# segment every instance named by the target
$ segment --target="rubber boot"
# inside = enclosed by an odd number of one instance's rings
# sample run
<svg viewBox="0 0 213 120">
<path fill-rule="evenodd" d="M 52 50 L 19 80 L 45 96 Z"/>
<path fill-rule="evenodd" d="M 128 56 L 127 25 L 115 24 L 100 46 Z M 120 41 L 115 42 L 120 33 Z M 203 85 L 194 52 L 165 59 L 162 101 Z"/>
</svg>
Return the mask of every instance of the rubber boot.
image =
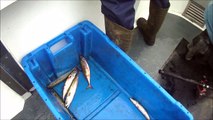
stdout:
<svg viewBox="0 0 213 120">
<path fill-rule="evenodd" d="M 129 52 L 127 51 L 129 50 L 132 43 L 133 30 L 130 30 L 125 28 L 110 20 L 106 17 L 105 18 L 105 27 L 107 36 L 116 44 L 125 52 Z"/>
<path fill-rule="evenodd" d="M 170 6 L 170 3 L 168 8 L 161 8 L 156 5 L 157 4 L 152 1 L 154 0 L 150 0 L 149 13 L 148 21 L 143 18 L 139 18 L 137 21 L 137 26 L 139 30 L 142 34 L 146 43 L 146 44 L 151 46 L 154 45 L 157 32 L 158 32 L 164 20 Z"/>
<path fill-rule="evenodd" d="M 210 41 L 206 30 L 202 32 L 192 40 L 192 42 L 187 45 L 188 52 L 187 53 L 185 57 L 186 60 L 191 60 L 193 57 L 194 56 L 198 54 L 200 54 L 204 55 L 209 49 Z"/>
</svg>

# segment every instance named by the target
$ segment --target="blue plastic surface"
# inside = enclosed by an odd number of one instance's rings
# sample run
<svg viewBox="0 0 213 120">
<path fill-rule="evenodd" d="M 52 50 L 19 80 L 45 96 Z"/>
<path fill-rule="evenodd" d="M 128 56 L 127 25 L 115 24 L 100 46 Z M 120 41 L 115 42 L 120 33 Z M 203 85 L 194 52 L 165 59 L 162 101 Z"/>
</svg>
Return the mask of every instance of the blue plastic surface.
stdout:
<svg viewBox="0 0 213 120">
<path fill-rule="evenodd" d="M 91 23 L 88 21 L 84 21 L 58 36 L 25 56 L 22 60 L 22 66 L 36 89 L 49 108 L 57 119 L 70 119 L 70 117 L 59 103 L 51 92 L 47 87 L 48 84 L 67 72 L 77 65 L 79 66 L 79 55 L 83 55 L 87 59 L 91 73 L 91 83 L 94 89 L 86 89 L 87 83 L 82 72 L 80 74 L 78 87 L 74 99 L 69 108 L 69 111 L 78 119 L 145 119 L 143 115 L 139 111 L 131 102 L 129 99 L 130 97 L 136 99 L 147 111 L 152 119 L 172 120 L 177 119 L 186 120 L 193 119 L 193 116 L 178 102 L 174 99 L 140 67 L 127 55 L 112 42 L 111 42 L 107 36 Z M 53 88 L 61 97 L 64 83 L 63 82 Z"/>
</svg>

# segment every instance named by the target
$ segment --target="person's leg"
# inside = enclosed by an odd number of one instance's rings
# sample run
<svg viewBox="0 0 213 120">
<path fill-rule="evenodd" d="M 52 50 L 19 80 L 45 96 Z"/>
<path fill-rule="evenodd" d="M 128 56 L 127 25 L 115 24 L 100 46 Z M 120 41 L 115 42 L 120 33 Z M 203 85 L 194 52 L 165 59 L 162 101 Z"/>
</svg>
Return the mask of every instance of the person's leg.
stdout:
<svg viewBox="0 0 213 120">
<path fill-rule="evenodd" d="M 102 5 L 101 8 L 102 12 L 105 16 L 106 17 L 110 20 L 130 30 L 134 29 L 133 28 L 135 12 L 134 6 L 135 0 L 101 0 Z"/>
<path fill-rule="evenodd" d="M 208 53 L 209 50 L 212 51 L 213 41 L 213 21 L 212 23 L 213 19 L 213 2 L 210 2 L 208 6 L 205 11 L 204 17 L 206 26 L 206 30 L 201 32 L 201 33 L 194 38 L 191 43 L 189 43 L 187 47 L 188 49 L 188 51 L 185 57 L 187 59 L 185 60 L 190 60 L 195 56 L 198 54 L 202 54 L 203 55 L 207 53 Z M 209 62 L 210 65 L 213 66 L 213 62 Z"/>
<path fill-rule="evenodd" d="M 102 13 L 104 14 L 105 18 L 105 25 L 106 33 L 110 39 L 116 43 L 120 48 L 126 52 L 128 51 L 131 45 L 132 41 L 132 36 L 133 32 L 132 31 L 133 29 L 135 12 L 134 7 L 135 0 L 101 0 L 102 6 Z"/>
<path fill-rule="evenodd" d="M 168 8 L 170 6 L 169 1 L 170 0 L 154 0 L 155 3 L 161 8 Z"/>
<path fill-rule="evenodd" d="M 139 18 L 137 21 L 137 26 L 139 30 L 142 34 L 146 43 L 146 44 L 150 45 L 154 45 L 155 41 L 155 39 L 156 35 L 160 28 L 164 20 L 170 6 L 170 4 L 168 0 L 150 0 L 149 13 L 148 21 L 143 18 Z"/>
<path fill-rule="evenodd" d="M 192 42 L 187 45 L 188 52 L 186 54 L 185 58 L 186 60 L 190 60 L 195 56 L 198 54 L 200 54 L 204 55 L 209 49 L 209 45 L 210 43 L 207 31 L 205 31 L 207 30 L 203 31 L 198 35 L 194 38 L 193 38 Z"/>
<path fill-rule="evenodd" d="M 213 45 L 213 1 L 211 1 L 205 11 L 204 17 L 205 21 L 206 27 L 208 34 L 210 40 L 212 45 Z"/>
</svg>

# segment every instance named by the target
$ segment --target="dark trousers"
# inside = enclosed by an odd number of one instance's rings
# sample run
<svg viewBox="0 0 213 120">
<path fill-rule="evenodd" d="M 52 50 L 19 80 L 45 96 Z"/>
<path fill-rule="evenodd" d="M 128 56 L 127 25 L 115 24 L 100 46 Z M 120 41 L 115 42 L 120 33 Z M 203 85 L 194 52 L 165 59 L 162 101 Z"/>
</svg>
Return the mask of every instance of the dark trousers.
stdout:
<svg viewBox="0 0 213 120">
<path fill-rule="evenodd" d="M 133 29 L 134 20 L 135 16 L 135 10 L 134 8 L 135 0 L 101 0 L 102 5 L 101 8 L 102 12 L 107 18 L 116 23 L 128 29 Z M 168 8 L 169 6 L 169 0 L 154 0 L 157 5 L 161 8 Z"/>
</svg>

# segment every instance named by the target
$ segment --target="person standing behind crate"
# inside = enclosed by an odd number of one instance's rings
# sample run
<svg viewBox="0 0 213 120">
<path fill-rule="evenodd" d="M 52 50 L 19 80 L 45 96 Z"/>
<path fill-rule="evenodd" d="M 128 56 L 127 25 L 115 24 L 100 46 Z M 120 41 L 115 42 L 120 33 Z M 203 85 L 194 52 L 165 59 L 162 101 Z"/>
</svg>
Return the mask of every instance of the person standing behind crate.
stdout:
<svg viewBox="0 0 213 120">
<path fill-rule="evenodd" d="M 134 3 L 135 5 L 135 0 L 101 0 L 102 6 L 101 5 L 101 10 L 104 15 L 105 21 L 105 25 L 106 33 L 110 39 L 114 41 L 123 51 L 127 52 L 131 46 L 133 34 L 135 14 Z M 162 24 L 170 6 L 169 0 L 150 0 L 149 12 L 149 16 L 147 20 L 143 18 L 139 18 L 137 21 L 137 26 L 139 30 L 143 36 L 145 41 L 147 45 L 154 45 L 156 35 Z"/>
<path fill-rule="evenodd" d="M 188 52 L 186 54 L 185 59 L 188 60 L 192 60 L 193 58 L 194 57 L 201 54 L 202 56 L 203 57 L 199 57 L 199 62 L 203 64 L 208 64 L 213 70 L 213 1 L 211 1 L 208 5 L 208 6 L 205 10 L 204 17 L 206 28 L 207 29 L 203 31 L 198 35 L 194 38 L 193 38 L 192 42 L 188 44 L 187 49 L 188 47 Z"/>
</svg>

